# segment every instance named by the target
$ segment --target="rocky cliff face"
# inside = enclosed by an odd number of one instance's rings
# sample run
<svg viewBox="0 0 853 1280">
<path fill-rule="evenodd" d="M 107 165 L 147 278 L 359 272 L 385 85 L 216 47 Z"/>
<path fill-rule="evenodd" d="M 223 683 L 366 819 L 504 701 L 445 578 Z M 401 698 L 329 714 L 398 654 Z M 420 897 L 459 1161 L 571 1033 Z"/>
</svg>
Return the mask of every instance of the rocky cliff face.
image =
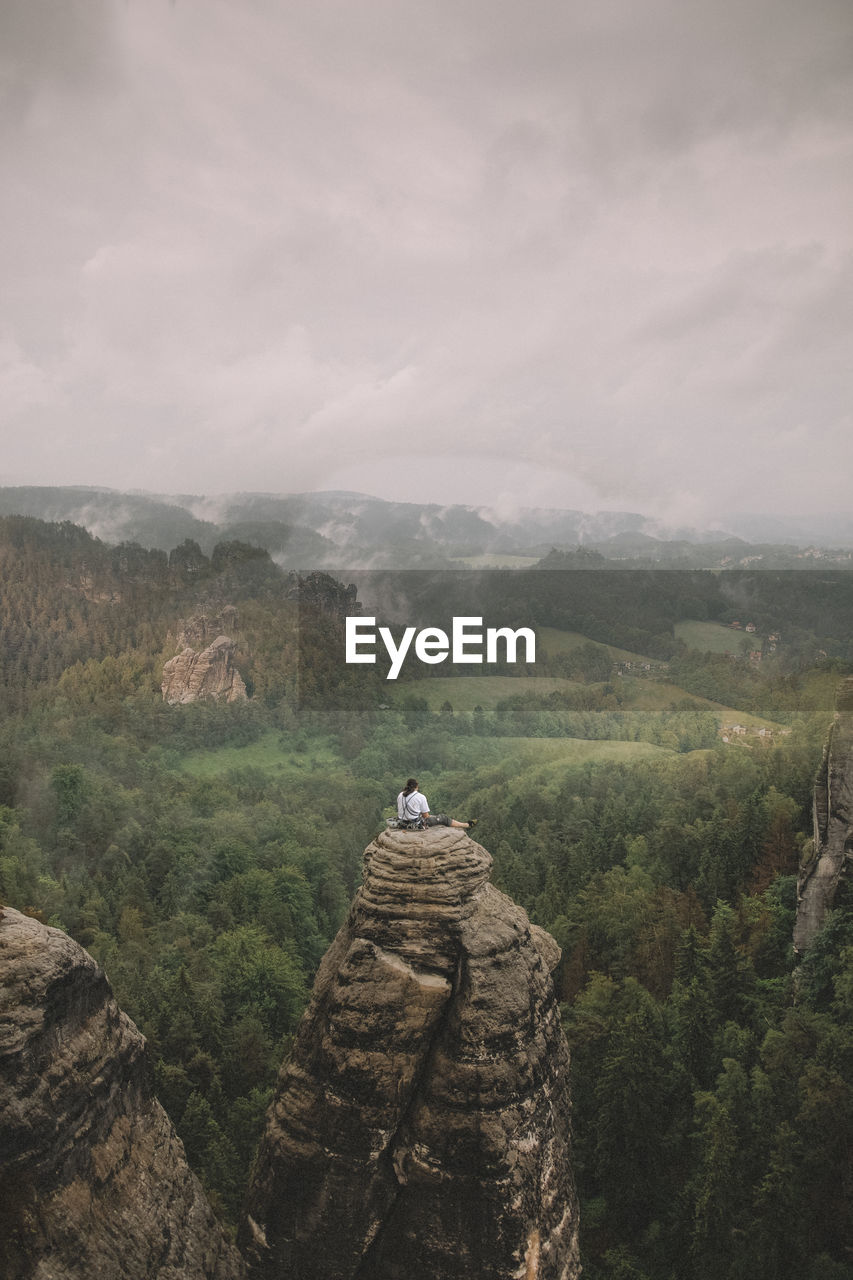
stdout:
<svg viewBox="0 0 853 1280">
<path fill-rule="evenodd" d="M 230 1280 L 243 1276 L 242 1262 L 222 1234 L 166 1114 L 152 1096 L 147 1080 L 143 1037 L 115 1003 L 103 972 L 86 952 L 64 934 L 6 907 L 0 918 L 0 1253 L 4 1280 Z"/>
<path fill-rule="evenodd" d="M 809 859 L 801 866 L 798 881 L 798 901 L 793 943 L 797 952 L 804 952 L 823 923 L 827 911 L 831 908 L 839 886 L 853 859 L 853 678 L 848 678 L 840 685 L 836 700 L 836 717 L 831 729 L 814 789 L 814 844 Z"/>
<path fill-rule="evenodd" d="M 199 653 L 188 645 L 164 665 L 161 689 L 164 700 L 171 704 L 192 702 L 205 699 L 221 700 L 227 702 L 244 701 L 247 696 L 245 684 L 234 664 L 235 643 L 227 636 L 221 635 Z"/>
<path fill-rule="evenodd" d="M 394 1280 L 511 1280 L 571 1280 L 578 1275 L 577 1207 L 570 1166 L 568 1054 L 549 972 L 560 956 L 556 943 L 488 882 L 491 858 L 459 829 L 433 828 L 426 832 L 384 832 L 365 852 L 365 878 L 346 922 L 322 964 L 291 1060 L 283 1070 L 258 1157 L 241 1244 L 257 1280 Z"/>
</svg>

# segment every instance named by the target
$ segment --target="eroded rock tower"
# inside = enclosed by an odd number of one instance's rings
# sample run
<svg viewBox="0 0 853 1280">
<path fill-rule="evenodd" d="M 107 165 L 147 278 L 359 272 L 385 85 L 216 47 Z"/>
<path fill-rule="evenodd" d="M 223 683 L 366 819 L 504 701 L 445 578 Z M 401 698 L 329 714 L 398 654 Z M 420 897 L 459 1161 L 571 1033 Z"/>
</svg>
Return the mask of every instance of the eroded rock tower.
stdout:
<svg viewBox="0 0 853 1280">
<path fill-rule="evenodd" d="M 396 1280 L 502 1280 L 571 1280 L 578 1275 L 577 1205 L 571 1170 L 568 1054 L 550 974 L 560 955 L 556 943 L 488 881 L 491 856 L 461 830 L 439 827 L 423 832 L 383 832 L 365 851 L 364 881 L 341 931 L 324 959 L 290 1060 L 283 1069 L 260 1149 L 240 1243 L 256 1280 Z"/>
<path fill-rule="evenodd" d="M 0 1274 L 7 1280 L 241 1280 L 245 1271 L 240 1256 L 226 1240 L 166 1114 L 150 1092 L 143 1036 L 116 1004 L 102 968 L 69 936 L 7 907 L 0 913 Z"/>
<path fill-rule="evenodd" d="M 794 948 L 800 954 L 805 952 L 822 924 L 853 861 L 853 678 L 847 677 L 839 686 L 836 696 L 836 716 L 830 731 L 815 784 L 813 805 L 814 839 L 808 859 L 800 866 L 797 890 L 797 912 L 794 933 Z"/>
</svg>

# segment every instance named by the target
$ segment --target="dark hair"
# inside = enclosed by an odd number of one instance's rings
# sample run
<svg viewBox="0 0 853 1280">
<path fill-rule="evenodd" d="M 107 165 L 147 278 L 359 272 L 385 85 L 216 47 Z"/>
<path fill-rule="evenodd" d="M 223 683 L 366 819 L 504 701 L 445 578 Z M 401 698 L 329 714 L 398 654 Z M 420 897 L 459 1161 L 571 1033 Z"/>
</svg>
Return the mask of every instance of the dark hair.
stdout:
<svg viewBox="0 0 853 1280">
<path fill-rule="evenodd" d="M 417 789 L 418 784 L 416 778 L 409 778 L 407 781 L 403 790 L 403 795 L 408 796 L 413 790 Z"/>
</svg>

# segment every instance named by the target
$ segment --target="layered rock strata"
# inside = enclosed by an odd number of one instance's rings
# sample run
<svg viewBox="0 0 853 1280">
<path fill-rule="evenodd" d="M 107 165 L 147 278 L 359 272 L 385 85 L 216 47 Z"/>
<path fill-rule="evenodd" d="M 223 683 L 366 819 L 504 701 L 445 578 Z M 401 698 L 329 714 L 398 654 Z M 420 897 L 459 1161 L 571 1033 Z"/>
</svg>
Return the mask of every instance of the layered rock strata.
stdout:
<svg viewBox="0 0 853 1280">
<path fill-rule="evenodd" d="M 365 851 L 364 880 L 347 920 L 324 959 L 290 1061 L 284 1066 L 260 1148 L 241 1241 L 253 1277 L 273 1280 L 299 1275 L 300 1280 L 511 1280 L 569 1280 L 578 1275 L 576 1200 L 571 1171 L 568 1053 L 549 973 L 560 955 L 556 943 L 488 882 L 491 856 L 459 829 L 437 828 L 422 832 L 384 832 Z"/>
<path fill-rule="evenodd" d="M 115 1003 L 103 971 L 87 953 L 63 933 L 6 907 L 0 918 L 0 1251 L 3 1280 L 228 1280 L 237 1280 L 245 1274 L 237 1251 L 227 1243 L 198 1182 L 187 1165 L 182 1144 L 149 1087 L 143 1037 Z"/>
<path fill-rule="evenodd" d="M 243 701 L 247 698 L 246 686 L 234 663 L 236 645 L 228 636 L 220 635 L 206 648 L 199 652 L 188 646 L 164 665 L 161 689 L 164 700 L 170 704 L 181 704 L 208 699 L 230 702 Z"/>
<path fill-rule="evenodd" d="M 808 859 L 801 867 L 798 879 L 798 898 L 794 937 L 794 949 L 801 954 L 807 949 L 834 902 L 840 883 L 849 870 L 853 854 L 853 678 L 848 678 L 840 685 L 836 699 L 836 718 L 831 728 L 814 788 L 814 843 Z"/>
</svg>

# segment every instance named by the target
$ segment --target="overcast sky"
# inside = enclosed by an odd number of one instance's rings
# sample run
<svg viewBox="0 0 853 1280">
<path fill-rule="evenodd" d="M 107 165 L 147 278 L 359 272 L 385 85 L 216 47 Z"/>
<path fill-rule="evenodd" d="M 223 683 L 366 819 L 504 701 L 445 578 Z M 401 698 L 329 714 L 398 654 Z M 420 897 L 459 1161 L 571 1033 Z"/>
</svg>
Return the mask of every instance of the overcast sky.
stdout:
<svg viewBox="0 0 853 1280">
<path fill-rule="evenodd" d="M 3 0 L 0 10 L 0 433 L 0 483 L 95 484 L 169 492 L 287 491 L 344 488 L 411 500 L 627 509 L 703 524 L 733 510 L 806 512 L 849 509 L 853 439 L 853 5 L 844 0 L 241 0 Z"/>
</svg>

